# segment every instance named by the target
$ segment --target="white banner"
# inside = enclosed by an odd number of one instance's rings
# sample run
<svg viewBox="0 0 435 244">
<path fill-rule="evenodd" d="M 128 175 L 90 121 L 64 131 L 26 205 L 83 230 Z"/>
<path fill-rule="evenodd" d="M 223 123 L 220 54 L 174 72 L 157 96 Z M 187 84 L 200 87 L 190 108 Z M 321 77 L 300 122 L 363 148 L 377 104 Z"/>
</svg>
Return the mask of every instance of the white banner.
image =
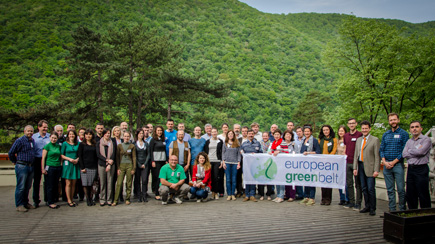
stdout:
<svg viewBox="0 0 435 244">
<path fill-rule="evenodd" d="M 334 155 L 312 154 L 308 155 L 298 154 L 289 154 L 281 153 L 276 156 L 265 154 L 243 154 L 243 176 L 244 184 L 279 185 L 308 186 L 344 189 L 346 180 L 346 155 Z"/>
</svg>

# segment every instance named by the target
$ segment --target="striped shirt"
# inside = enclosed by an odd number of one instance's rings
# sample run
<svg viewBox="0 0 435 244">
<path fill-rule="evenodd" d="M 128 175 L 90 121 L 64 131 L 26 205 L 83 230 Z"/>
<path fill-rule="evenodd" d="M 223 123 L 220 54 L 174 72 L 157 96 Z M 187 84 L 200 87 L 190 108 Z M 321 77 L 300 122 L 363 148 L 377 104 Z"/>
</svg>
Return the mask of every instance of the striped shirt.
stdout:
<svg viewBox="0 0 435 244">
<path fill-rule="evenodd" d="M 8 154 L 9 158 L 14 164 L 18 161 L 20 161 L 28 163 L 33 163 L 35 156 L 35 142 L 33 138 L 28 138 L 24 135 L 16 140 L 12 146 Z"/>
<path fill-rule="evenodd" d="M 389 130 L 383 134 L 381 143 L 380 148 L 380 154 L 381 158 L 385 158 L 389 162 L 394 160 L 397 159 L 402 162 L 403 162 L 402 153 L 405 146 L 409 138 L 409 134 L 404 130 L 399 127 L 395 131 Z"/>
</svg>

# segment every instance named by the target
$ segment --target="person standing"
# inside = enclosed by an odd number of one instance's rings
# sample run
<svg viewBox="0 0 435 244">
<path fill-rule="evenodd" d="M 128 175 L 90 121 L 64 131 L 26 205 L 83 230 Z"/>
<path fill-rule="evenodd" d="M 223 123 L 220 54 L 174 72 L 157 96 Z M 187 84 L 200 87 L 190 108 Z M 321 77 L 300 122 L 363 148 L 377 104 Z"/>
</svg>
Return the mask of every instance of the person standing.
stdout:
<svg viewBox="0 0 435 244">
<path fill-rule="evenodd" d="M 375 179 L 378 175 L 380 170 L 380 155 L 379 153 L 380 143 L 378 138 L 374 136 L 370 135 L 371 127 L 370 123 L 367 121 L 361 121 L 361 129 L 363 136 L 357 139 L 355 150 L 354 162 L 353 166 L 354 170 L 354 176 L 359 175 L 363 194 L 365 202 L 365 207 L 358 212 L 363 213 L 368 213 L 372 216 L 376 215 L 376 200 L 375 183 Z"/>
<path fill-rule="evenodd" d="M 266 194 L 268 202 L 272 200 L 271 196 L 273 191 L 273 185 L 262 185 L 258 185 L 258 194 L 260 195 L 260 199 L 258 200 L 263 201 L 264 199 L 265 194 L 264 187 L 266 186 L 267 190 Z M 269 139 L 269 133 L 267 132 L 263 132 L 262 135 L 262 139 L 260 142 L 262 149 L 263 153 L 266 153 L 268 150 L 271 144 L 270 140 Z"/>
<path fill-rule="evenodd" d="M 297 144 L 299 149 L 301 149 L 303 142 L 305 139 L 304 135 L 303 134 L 303 128 L 299 126 L 296 129 L 297 139 L 295 139 L 295 143 Z M 302 186 L 296 186 L 296 200 L 300 200 L 304 199 L 304 191 Z M 298 153 L 300 153 L 299 151 Z"/>
<path fill-rule="evenodd" d="M 74 207 L 78 205 L 73 201 L 73 197 L 75 190 L 77 180 L 80 179 L 80 168 L 78 162 L 78 151 L 79 143 L 77 139 L 77 134 L 75 130 L 68 130 L 66 140 L 62 145 L 61 150 L 61 159 L 63 160 L 62 173 L 62 177 L 66 183 L 65 190 L 67 201 L 69 207 Z"/>
<path fill-rule="evenodd" d="M 260 142 L 259 142 L 254 138 L 255 134 L 253 130 L 251 129 L 247 131 L 248 140 L 243 143 L 241 147 L 241 152 L 246 154 L 263 153 L 263 151 Z M 256 189 L 256 185 L 246 185 L 246 196 L 243 200 L 244 202 L 249 201 L 257 202 L 255 195 Z"/>
<path fill-rule="evenodd" d="M 98 173 L 100 184 L 100 197 L 99 195 L 100 206 L 105 206 L 106 204 L 110 206 L 113 202 L 113 198 L 112 189 L 115 171 L 116 148 L 116 144 L 113 139 L 112 141 L 110 129 L 105 128 L 102 133 L 104 135 L 96 145 L 96 149 L 98 160 Z"/>
<path fill-rule="evenodd" d="M 178 131 L 182 130 L 183 132 L 184 130 L 184 136 L 183 141 L 188 142 L 189 142 L 190 138 L 191 140 L 191 135 L 186 132 L 185 131 L 185 127 L 184 123 L 179 123 L 177 127 Z"/>
<path fill-rule="evenodd" d="M 194 138 L 192 138 L 188 141 L 189 143 L 191 154 L 191 159 L 190 164 L 191 174 L 193 177 L 193 167 L 195 163 L 195 160 L 197 156 L 199 153 L 204 151 L 204 147 L 206 143 L 206 141 L 205 139 L 201 137 L 201 128 L 198 126 L 194 128 Z"/>
<path fill-rule="evenodd" d="M 47 192 L 48 206 L 52 209 L 56 209 L 61 207 L 55 203 L 58 201 L 58 190 L 59 180 L 61 176 L 62 172 L 61 157 L 61 147 L 58 143 L 59 138 L 57 133 L 53 132 L 50 136 L 50 143 L 44 146 L 43 151 L 41 165 L 41 170 L 45 177 Z"/>
<path fill-rule="evenodd" d="M 205 134 L 200 137 L 204 138 L 206 141 L 209 140 L 211 138 L 211 134 L 212 126 L 211 124 L 207 124 L 204 126 L 205 132 Z"/>
<path fill-rule="evenodd" d="M 123 134 L 124 142 L 117 146 L 116 161 L 118 172 L 117 171 L 118 176 L 116 188 L 114 201 L 112 206 L 116 206 L 118 202 L 121 188 L 126 177 L 126 191 L 125 204 L 130 206 L 131 201 L 130 201 L 132 186 L 133 175 L 135 174 L 136 166 L 136 149 L 134 144 L 130 143 L 131 136 L 130 132 L 126 131 Z"/>
<path fill-rule="evenodd" d="M 168 157 L 169 155 L 169 146 L 171 143 L 172 142 L 177 140 L 177 130 L 174 130 L 174 122 L 172 119 L 168 119 L 166 125 L 167 129 L 164 134 L 165 135 L 165 139 L 164 140 L 166 144 L 166 153 Z"/>
<path fill-rule="evenodd" d="M 339 155 L 346 155 L 346 147 L 344 143 L 344 136 L 347 132 L 347 130 L 345 126 L 344 125 L 340 125 L 338 131 L 337 147 L 337 151 L 336 154 Z M 344 192 L 342 191 L 344 190 L 340 189 L 339 190 L 340 201 L 338 205 L 345 205 L 349 203 L 347 189 L 347 187 Z"/>
<path fill-rule="evenodd" d="M 242 197 L 245 198 L 246 196 L 244 187 L 243 182 L 243 158 L 241 158 L 240 167 L 237 171 L 237 177 L 236 182 L 237 180 L 236 191 L 237 191 L 236 196 L 238 198 Z M 242 134 L 238 137 L 239 145 L 241 145 L 245 142 L 248 141 L 248 132 L 249 128 L 247 126 L 243 126 L 241 130 L 242 132 Z M 236 139 L 237 138 L 237 134 L 235 131 L 236 135 Z"/>
<path fill-rule="evenodd" d="M 43 147 L 50 142 L 50 135 L 51 134 L 47 133 L 48 129 L 48 122 L 44 120 L 38 121 L 38 132 L 32 135 L 35 142 L 35 160 L 33 164 L 34 179 L 33 184 L 33 197 L 34 207 L 37 208 L 39 207 L 41 201 L 40 198 L 40 189 L 42 174 L 40 165 L 41 165 Z M 47 201 L 46 193 L 45 182 L 43 183 L 44 195 L 44 201 Z"/>
<path fill-rule="evenodd" d="M 390 113 L 388 116 L 389 125 L 391 126 L 391 129 L 384 133 L 382 137 L 380 149 L 380 154 L 382 163 L 384 166 L 383 172 L 389 200 L 389 211 L 396 211 L 396 192 L 395 185 L 397 185 L 397 191 L 399 198 L 399 210 L 402 211 L 406 210 L 405 201 L 405 193 L 404 170 L 404 161 L 402 155 L 405 145 L 409 138 L 409 135 L 406 131 L 399 127 L 400 120 L 398 114 L 394 113 Z"/>
<path fill-rule="evenodd" d="M 259 131 L 260 127 L 258 123 L 257 122 L 253 122 L 250 126 L 251 126 L 251 128 L 254 132 L 254 138 L 259 142 L 263 141 L 262 140 L 262 135 L 263 133 Z M 266 151 L 264 150 L 263 150 L 264 152 Z"/>
<path fill-rule="evenodd" d="M 16 210 L 20 212 L 26 212 L 30 209 L 36 208 L 30 204 L 28 196 L 30 189 L 32 185 L 33 173 L 33 169 L 32 165 L 35 161 L 35 142 L 33 138 L 32 138 L 34 130 L 31 125 L 27 125 L 24 129 L 24 135 L 16 140 L 9 151 L 8 156 L 11 161 L 15 166 L 15 171 L 17 183 L 15 193 L 15 200 Z"/>
<path fill-rule="evenodd" d="M 422 130 L 421 123 L 418 121 L 413 121 L 410 125 L 410 131 L 412 135 L 412 138 L 408 140 L 403 151 L 402 156 L 407 159 L 408 167 L 406 186 L 406 198 L 409 209 L 417 209 L 420 202 L 420 208 L 431 208 L 431 200 L 429 188 L 429 167 L 428 165 L 432 143 L 430 138 L 421 134 Z"/>
<path fill-rule="evenodd" d="M 189 183 L 190 163 L 191 158 L 190 147 L 189 143 L 184 141 L 184 131 L 178 131 L 177 134 L 177 140 L 172 142 L 171 143 L 169 147 L 169 155 L 176 155 L 178 159 L 178 165 L 182 166 L 184 169 L 186 176 L 186 183 Z"/>
<path fill-rule="evenodd" d="M 302 145 L 300 152 L 304 154 L 304 155 L 313 154 L 321 154 L 321 149 L 319 144 L 317 140 L 312 135 L 312 129 L 311 125 L 305 125 L 304 128 L 304 133 L 305 139 Z M 299 203 L 302 204 L 306 204 L 307 206 L 311 206 L 315 204 L 315 198 L 316 188 L 314 187 L 305 186 L 304 191 L 304 195 L 305 193 L 304 199 Z"/>
<path fill-rule="evenodd" d="M 293 122 L 292 121 L 288 121 L 290 122 L 287 122 L 287 130 L 289 130 L 293 133 L 294 141 L 297 141 L 298 140 L 298 136 L 296 132 L 294 131 L 294 127 L 295 127 Z"/>
<path fill-rule="evenodd" d="M 349 128 L 349 132 L 345 134 L 344 139 L 344 144 L 346 147 L 346 153 L 347 157 L 346 162 L 346 187 L 347 185 L 349 203 L 343 206 L 345 208 L 352 208 L 356 211 L 359 211 L 361 207 L 362 197 L 362 191 L 360 181 L 358 177 L 353 175 L 353 163 L 355 151 L 355 146 L 357 139 L 363 135 L 356 129 L 357 125 L 356 119 L 350 117 L 347 124 Z M 355 197 L 355 191 L 356 189 L 356 200 Z M 354 182 L 355 183 L 355 190 L 354 188 Z"/>
<path fill-rule="evenodd" d="M 242 136 L 240 135 L 241 129 L 241 125 L 239 124 L 234 124 L 233 126 L 233 130 L 235 134 L 237 139 L 241 138 Z"/>
<path fill-rule="evenodd" d="M 226 141 L 226 137 L 229 129 L 229 125 L 227 123 L 223 123 L 221 127 L 222 131 L 222 134 L 220 134 L 219 133 L 218 138 L 225 142 Z"/>
<path fill-rule="evenodd" d="M 335 138 L 335 134 L 331 126 L 329 125 L 323 125 L 320 130 L 319 139 L 320 143 L 320 147 L 322 151 L 322 154 L 326 154 L 335 155 L 337 150 L 337 139 Z M 321 189 L 322 193 L 321 205 L 330 205 L 332 200 L 332 188 L 326 188 L 322 187 Z"/>
<path fill-rule="evenodd" d="M 211 138 L 205 142 L 204 151 L 208 156 L 212 167 L 211 170 L 212 177 L 211 184 L 212 194 L 212 198 L 218 200 L 219 198 L 224 196 L 224 170 L 221 163 L 222 161 L 222 151 L 223 141 L 217 137 L 219 131 L 215 128 L 212 128 L 211 133 Z"/>
<path fill-rule="evenodd" d="M 95 141 L 98 142 L 103 136 L 103 134 L 102 133 L 104 129 L 104 125 L 103 123 L 99 123 L 96 125 L 95 132 L 96 130 Z"/>
<path fill-rule="evenodd" d="M 150 164 L 150 148 L 148 142 L 144 141 L 145 133 L 143 129 L 138 129 L 136 132 L 136 144 L 135 142 L 136 150 L 136 156 L 137 166 L 136 175 L 139 175 L 137 184 L 135 180 L 135 187 L 137 191 L 139 202 L 148 202 L 147 198 L 148 182 L 151 165 Z"/>
<path fill-rule="evenodd" d="M 162 126 L 155 126 L 152 138 L 150 142 L 151 163 L 152 183 L 152 190 L 155 195 L 155 200 L 160 200 L 159 189 L 160 180 L 159 179 L 159 173 L 162 166 L 166 164 L 167 155 L 166 154 L 165 133 Z"/>
<path fill-rule="evenodd" d="M 269 134 L 269 139 L 272 143 L 275 139 L 274 138 L 274 133 L 277 128 L 278 130 L 278 125 L 274 124 L 272 125 L 271 126 Z"/>
<path fill-rule="evenodd" d="M 239 142 L 236 137 L 233 130 L 228 131 L 225 143 L 222 148 L 222 166 L 225 170 L 226 180 L 227 196 L 228 194 L 227 200 L 231 200 L 236 201 L 235 193 L 235 189 L 237 184 L 236 178 L 237 180 L 237 171 L 240 167 L 241 156 L 240 151 L 240 147 Z"/>
<path fill-rule="evenodd" d="M 86 196 L 87 202 L 87 206 L 92 206 L 96 204 L 93 201 L 92 190 L 93 184 L 97 177 L 98 159 L 96 149 L 95 135 L 92 129 L 87 129 L 85 132 L 85 140 L 79 144 L 78 152 L 79 162 L 81 173 L 80 177 L 82 182 L 83 189 Z"/>
</svg>

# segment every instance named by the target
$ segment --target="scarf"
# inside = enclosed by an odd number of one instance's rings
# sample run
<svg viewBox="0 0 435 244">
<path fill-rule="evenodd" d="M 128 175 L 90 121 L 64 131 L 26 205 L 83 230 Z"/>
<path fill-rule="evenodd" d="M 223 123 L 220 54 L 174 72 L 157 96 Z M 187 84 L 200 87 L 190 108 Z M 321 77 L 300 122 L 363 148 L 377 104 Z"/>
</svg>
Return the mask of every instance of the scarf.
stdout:
<svg viewBox="0 0 435 244">
<path fill-rule="evenodd" d="M 103 137 L 100 141 L 100 154 L 107 159 L 110 159 L 112 154 L 113 149 L 113 145 L 112 140 L 106 141 Z M 107 155 L 106 155 L 104 146 L 108 146 L 108 151 Z"/>
<path fill-rule="evenodd" d="M 278 140 L 276 140 L 272 142 L 272 146 L 271 147 L 272 150 L 276 150 L 278 146 L 282 143 L 283 139 L 281 138 Z"/>
<path fill-rule="evenodd" d="M 312 135 L 308 138 L 308 143 L 309 145 L 307 147 L 307 152 L 312 152 L 313 150 L 313 141 L 314 139 Z"/>
<path fill-rule="evenodd" d="M 331 144 L 332 145 L 328 146 L 328 153 L 329 153 L 333 150 L 334 142 L 333 138 L 329 137 L 327 138 L 325 137 L 321 139 L 320 142 L 320 147 L 322 150 L 323 152 L 324 141 L 331 142 Z"/>
</svg>

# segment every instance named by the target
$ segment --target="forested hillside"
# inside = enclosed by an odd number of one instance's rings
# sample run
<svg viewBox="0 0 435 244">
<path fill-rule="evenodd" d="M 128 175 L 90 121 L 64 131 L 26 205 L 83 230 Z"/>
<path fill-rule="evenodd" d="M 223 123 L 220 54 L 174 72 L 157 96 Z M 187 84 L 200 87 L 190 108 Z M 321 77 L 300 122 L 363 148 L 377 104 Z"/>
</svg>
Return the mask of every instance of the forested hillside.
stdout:
<svg viewBox="0 0 435 244">
<path fill-rule="evenodd" d="M 197 75 L 204 78 L 217 79 L 227 85 L 230 98 L 234 99 L 235 108 L 213 107 L 207 108 L 201 105 L 185 102 L 174 105 L 174 111 L 183 111 L 187 113 L 174 113 L 172 118 L 186 121 L 187 127 L 208 122 L 217 125 L 223 122 L 247 124 L 256 121 L 265 129 L 275 122 L 282 128 L 287 120 L 293 119 L 297 122 L 307 122 L 297 116 L 296 112 L 305 109 L 300 107 L 308 99 L 327 117 L 332 116 L 336 106 L 342 103 L 336 96 L 337 86 L 336 81 L 342 72 L 331 68 L 329 63 L 323 61 L 323 54 L 329 42 L 337 38 L 339 27 L 348 16 L 336 14 L 298 14 L 280 15 L 263 13 L 235 0 L 205 0 L 143 1 L 135 0 L 125 1 L 91 1 L 41 0 L 1 1 L 0 5 L 0 46 L 0 107 L 4 110 L 26 110 L 41 104 L 58 104 L 62 102 L 62 93 L 70 90 L 71 78 L 61 73 L 69 68 L 65 59 L 69 54 L 65 48 L 73 43 L 72 34 L 81 25 L 103 35 L 112 30 L 120 30 L 141 24 L 157 31 L 157 35 L 169 35 L 173 43 L 182 46 L 182 72 L 188 75 Z M 406 28 L 405 35 L 428 35 L 434 28 L 434 23 L 412 24 L 395 20 L 378 20 L 393 26 Z M 143 121 L 163 124 L 167 115 L 165 109 L 159 113 L 144 110 Z M 112 107 L 117 112 L 107 117 L 108 124 L 127 119 L 125 107 Z M 75 122 L 80 124 L 80 116 Z M 64 124 L 69 121 L 56 121 Z M 335 122 L 345 119 L 339 117 Z M 306 94 L 318 94 L 310 97 Z"/>
</svg>

